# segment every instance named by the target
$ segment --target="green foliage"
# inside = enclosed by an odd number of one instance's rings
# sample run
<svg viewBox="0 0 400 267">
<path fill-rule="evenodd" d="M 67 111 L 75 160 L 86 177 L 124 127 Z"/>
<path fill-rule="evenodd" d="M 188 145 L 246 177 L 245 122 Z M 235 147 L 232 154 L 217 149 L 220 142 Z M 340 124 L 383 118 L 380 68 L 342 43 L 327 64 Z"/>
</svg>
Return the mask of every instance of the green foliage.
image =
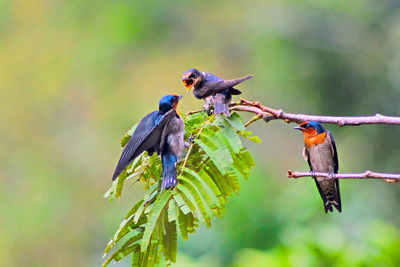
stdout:
<svg viewBox="0 0 400 267">
<path fill-rule="evenodd" d="M 240 135 L 256 142 L 260 140 L 256 137 L 250 137 L 251 133 L 246 130 L 239 115 L 235 113 L 229 118 L 212 116 L 208 117 L 203 113 L 189 115 L 185 120 L 185 138 L 194 137 L 194 141 L 179 164 L 177 170 L 179 183 L 175 189 L 160 191 L 162 166 L 159 157 L 155 154 L 150 157 L 144 153 L 139 157 L 113 182 L 112 186 L 104 196 L 110 200 L 120 197 L 125 183 L 132 179 L 143 182 L 147 191 L 143 199 L 134 204 L 117 231 L 107 245 L 105 251 L 105 255 L 119 242 L 123 243 L 107 260 L 103 265 L 104 267 L 113 260 L 117 261 L 132 253 L 132 266 L 153 266 L 158 263 L 163 255 L 165 260 L 168 264 L 176 261 L 177 247 L 177 236 L 179 232 L 183 240 L 188 240 L 188 233 L 194 233 L 200 222 L 211 228 L 211 220 L 213 216 L 221 216 L 224 212 L 228 197 L 234 193 L 238 194 L 240 188 L 239 179 L 248 179 L 250 168 L 255 165 L 252 157 L 243 146 Z M 135 127 L 135 125 L 121 141 L 122 148 L 126 144 Z"/>
</svg>

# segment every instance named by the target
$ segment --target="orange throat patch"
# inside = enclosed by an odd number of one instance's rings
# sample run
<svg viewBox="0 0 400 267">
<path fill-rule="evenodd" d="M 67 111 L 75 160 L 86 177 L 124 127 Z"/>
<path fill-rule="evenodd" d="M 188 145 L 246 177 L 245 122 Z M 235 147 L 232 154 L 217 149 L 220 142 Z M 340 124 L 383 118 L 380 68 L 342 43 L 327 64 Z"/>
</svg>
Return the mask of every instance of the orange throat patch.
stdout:
<svg viewBox="0 0 400 267">
<path fill-rule="evenodd" d="M 176 110 L 177 110 L 178 102 L 179 101 L 175 101 L 172 105 L 173 109 Z"/>
<path fill-rule="evenodd" d="M 313 129 L 308 129 L 304 131 L 303 130 L 304 136 L 304 141 L 307 147 L 311 147 L 311 146 L 320 144 L 324 143 L 326 138 L 327 134 L 326 132 L 319 134 Z M 311 130 L 313 131 L 310 131 Z"/>
</svg>

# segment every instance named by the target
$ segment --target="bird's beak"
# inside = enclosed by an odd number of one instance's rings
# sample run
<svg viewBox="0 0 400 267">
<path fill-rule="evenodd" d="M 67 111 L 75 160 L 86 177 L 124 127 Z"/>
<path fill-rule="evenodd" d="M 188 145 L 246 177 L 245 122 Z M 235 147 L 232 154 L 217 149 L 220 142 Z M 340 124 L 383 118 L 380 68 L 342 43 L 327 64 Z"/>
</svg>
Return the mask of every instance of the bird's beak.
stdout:
<svg viewBox="0 0 400 267">
<path fill-rule="evenodd" d="M 192 88 L 194 83 L 192 79 L 186 78 L 182 78 L 182 82 L 183 82 L 187 91 L 187 93 L 189 93 L 191 89 Z"/>
<path fill-rule="evenodd" d="M 292 129 L 300 130 L 304 130 L 304 128 L 300 126 L 297 126 Z"/>
<path fill-rule="evenodd" d="M 178 96 L 178 101 L 183 98 L 183 95 L 182 94 Z"/>
</svg>

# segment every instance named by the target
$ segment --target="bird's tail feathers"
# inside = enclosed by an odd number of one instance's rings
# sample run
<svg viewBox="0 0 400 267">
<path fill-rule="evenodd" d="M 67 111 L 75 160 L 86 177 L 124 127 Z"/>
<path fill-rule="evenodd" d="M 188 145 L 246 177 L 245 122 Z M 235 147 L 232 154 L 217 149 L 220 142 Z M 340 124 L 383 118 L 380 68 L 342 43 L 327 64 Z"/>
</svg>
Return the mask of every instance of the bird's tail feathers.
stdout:
<svg viewBox="0 0 400 267">
<path fill-rule="evenodd" d="M 247 76 L 241 77 L 236 80 L 240 80 L 238 81 L 242 82 L 249 79 L 253 78 L 253 75 L 249 75 Z"/>
<path fill-rule="evenodd" d="M 342 211 L 341 202 L 339 183 L 339 180 L 333 181 L 319 181 L 315 178 L 314 177 L 319 192 L 324 204 L 324 208 L 326 213 L 328 213 L 328 211 L 333 212 L 333 207 L 334 207 L 340 212 Z"/>
<path fill-rule="evenodd" d="M 325 203 L 325 212 L 328 213 L 328 211 L 333 212 L 333 207 L 331 206 L 334 206 L 340 213 L 341 211 L 341 204 L 334 200 L 327 200 Z"/>
<path fill-rule="evenodd" d="M 162 168 L 163 166 L 162 175 L 162 185 L 161 190 L 166 189 L 172 188 L 176 186 L 178 182 L 177 178 L 176 169 L 177 158 L 174 154 L 167 152 L 162 155 Z"/>
</svg>

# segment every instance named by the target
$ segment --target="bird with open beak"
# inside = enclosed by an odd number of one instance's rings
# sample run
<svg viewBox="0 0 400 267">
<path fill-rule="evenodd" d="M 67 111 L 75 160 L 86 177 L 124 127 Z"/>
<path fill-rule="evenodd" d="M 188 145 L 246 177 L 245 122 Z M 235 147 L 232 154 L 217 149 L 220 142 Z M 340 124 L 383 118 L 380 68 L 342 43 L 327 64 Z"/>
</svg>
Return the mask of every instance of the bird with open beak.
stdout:
<svg viewBox="0 0 400 267">
<path fill-rule="evenodd" d="M 204 99 L 206 103 L 204 106 L 209 116 L 211 113 L 211 107 L 214 106 L 214 114 L 224 114 L 228 117 L 230 116 L 229 109 L 229 104 L 232 99 L 232 95 L 238 95 L 242 92 L 234 88 L 238 84 L 253 77 L 253 75 L 251 75 L 231 80 L 225 80 L 214 75 L 210 73 L 205 72 L 201 72 L 196 69 L 189 69 L 183 73 L 182 80 L 188 93 L 193 87 L 193 93 L 196 98 L 200 99 Z"/>
<path fill-rule="evenodd" d="M 332 178 L 318 177 L 313 176 L 320 194 L 324 203 L 324 208 L 326 213 L 333 210 L 332 206 L 334 206 L 340 213 L 342 209 L 339 183 L 339 179 L 333 179 L 334 173 L 337 173 L 339 168 L 337 151 L 334 139 L 331 133 L 323 128 L 321 124 L 315 121 L 311 121 L 305 122 L 294 128 L 303 132 L 305 145 L 303 151 L 303 157 L 308 163 L 311 171 L 320 172 L 328 172 L 332 174 Z"/>
<path fill-rule="evenodd" d="M 177 181 L 176 166 L 180 159 L 185 145 L 184 138 L 184 122 L 176 110 L 179 101 L 183 95 L 167 95 L 162 98 L 159 103 L 159 110 L 154 111 L 147 115 L 141 120 L 124 149 L 118 163 L 112 178 L 114 181 L 122 172 L 138 156 L 146 150 L 150 156 L 155 152 L 162 157 L 162 189 L 172 188 L 177 185 Z"/>
</svg>

